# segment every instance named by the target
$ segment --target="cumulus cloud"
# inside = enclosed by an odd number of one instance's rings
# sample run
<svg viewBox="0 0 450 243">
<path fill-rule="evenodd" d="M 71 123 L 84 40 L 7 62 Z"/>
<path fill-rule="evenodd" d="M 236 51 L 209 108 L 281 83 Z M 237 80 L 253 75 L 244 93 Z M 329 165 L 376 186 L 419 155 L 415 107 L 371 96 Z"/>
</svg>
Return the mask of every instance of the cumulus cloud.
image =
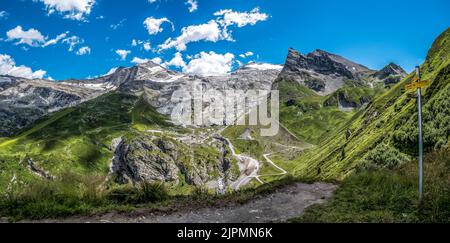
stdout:
<svg viewBox="0 0 450 243">
<path fill-rule="evenodd" d="M 229 26 L 235 24 L 239 27 L 243 27 L 249 25 L 254 25 L 258 22 L 267 20 L 269 16 L 265 13 L 261 13 L 259 8 L 254 8 L 252 11 L 248 12 L 240 12 L 234 11 L 230 9 L 224 10 L 220 10 L 213 14 L 216 16 L 220 16 L 222 18 L 218 21 L 221 22 L 224 26 Z"/>
<path fill-rule="evenodd" d="M 191 12 L 191 13 L 196 11 L 198 8 L 198 4 L 197 0 L 187 0 L 186 5 L 188 5 L 189 12 Z"/>
<path fill-rule="evenodd" d="M 217 54 L 212 51 L 208 53 L 206 52 L 202 52 L 194 57 L 183 69 L 183 72 L 191 74 L 206 75 L 211 75 L 213 76 L 218 75 L 222 75 L 231 72 L 235 56 L 231 53 L 221 54 Z"/>
<path fill-rule="evenodd" d="M 260 12 L 259 8 L 255 8 L 249 12 L 238 12 L 231 10 L 221 10 L 214 13 L 216 20 L 211 20 L 205 24 L 195 25 L 184 27 L 181 31 L 181 35 L 175 38 L 169 38 L 162 44 L 158 46 L 160 51 L 173 48 L 177 49 L 179 51 L 185 51 L 188 44 L 192 42 L 205 41 L 215 42 L 223 40 L 233 41 L 232 34 L 229 27 L 236 26 L 240 28 L 250 25 L 254 25 L 259 22 L 267 20 L 269 16 L 266 14 Z"/>
<path fill-rule="evenodd" d="M 179 51 L 185 51 L 188 43 L 202 41 L 202 40 L 207 41 L 216 42 L 222 39 L 221 31 L 217 22 L 212 20 L 206 24 L 188 26 L 183 28 L 181 32 L 182 32 L 180 36 L 174 39 L 168 38 L 163 44 L 159 45 L 159 49 L 162 50 L 173 48 L 175 48 Z"/>
<path fill-rule="evenodd" d="M 34 71 L 29 67 L 23 65 L 19 66 L 16 66 L 16 64 L 12 57 L 8 55 L 4 54 L 0 54 L 0 75 L 7 75 L 31 79 L 40 79 L 44 78 L 47 72 L 43 70 L 40 70 Z"/>
<path fill-rule="evenodd" d="M 25 31 L 21 26 L 17 26 L 16 28 L 10 30 L 6 33 L 7 37 L 7 41 L 17 41 L 15 45 L 24 44 L 35 47 L 42 45 L 45 41 L 46 38 L 42 35 L 40 31 L 37 30 L 32 28 L 28 30 Z"/>
<path fill-rule="evenodd" d="M 175 53 L 173 58 L 168 62 L 165 62 L 163 65 L 167 67 L 177 67 L 182 68 L 186 67 L 186 64 L 183 58 L 181 53 L 180 52 L 176 52 L 178 53 Z"/>
<path fill-rule="evenodd" d="M 140 64 L 145 63 L 149 61 L 149 59 L 142 58 L 136 57 L 134 57 L 131 62 L 135 64 Z"/>
<path fill-rule="evenodd" d="M 7 37 L 6 41 L 15 41 L 15 45 L 27 45 L 33 47 L 40 47 L 44 48 L 53 45 L 57 44 L 60 42 L 69 45 L 69 50 L 71 53 L 78 44 L 84 43 L 83 39 L 77 36 L 72 36 L 68 37 L 69 32 L 68 31 L 59 35 L 52 39 L 50 39 L 46 36 L 45 36 L 38 30 L 32 28 L 25 30 L 20 26 L 18 26 L 13 29 L 9 30 L 6 34 Z"/>
<path fill-rule="evenodd" d="M 169 19 L 165 18 L 160 18 L 158 19 L 153 17 L 149 17 L 144 21 L 144 25 L 150 35 L 155 35 L 163 31 L 164 30 L 161 26 L 165 23 L 170 23 L 172 27 L 172 30 L 174 30 L 174 26 L 172 22 Z"/>
<path fill-rule="evenodd" d="M 85 20 L 86 16 L 90 15 L 92 8 L 95 3 L 95 0 L 38 0 L 46 6 L 48 14 L 52 14 L 56 12 L 62 14 L 65 18 L 74 20 L 78 20 L 80 21 Z"/>
<path fill-rule="evenodd" d="M 269 16 L 265 13 L 261 13 L 259 8 L 255 8 L 249 12 L 240 12 L 234 11 L 230 9 L 217 11 L 214 15 L 218 17 L 217 21 L 219 22 L 223 29 L 223 36 L 227 39 L 232 40 L 231 34 L 229 31 L 229 27 L 235 25 L 240 28 L 244 27 L 248 25 L 254 25 L 258 22 L 267 20 Z"/>
<path fill-rule="evenodd" d="M 160 64 L 161 65 L 163 61 L 160 57 L 156 57 L 156 58 L 151 59 L 152 62 L 158 64 Z"/>
<path fill-rule="evenodd" d="M 131 62 L 135 64 L 139 64 L 146 63 L 150 61 L 154 62 L 153 63 L 161 65 L 162 63 L 162 59 L 158 57 L 151 59 L 144 58 L 134 57 Z"/>
<path fill-rule="evenodd" d="M 76 55 L 82 56 L 83 55 L 87 55 L 91 53 L 91 48 L 87 46 L 82 46 L 84 47 L 79 48 L 77 52 L 76 51 Z"/>
<path fill-rule="evenodd" d="M 128 50 L 124 50 L 118 49 L 120 50 L 116 50 L 115 53 L 120 56 L 120 58 L 122 61 L 126 59 L 127 57 L 127 56 L 132 52 Z"/>
</svg>

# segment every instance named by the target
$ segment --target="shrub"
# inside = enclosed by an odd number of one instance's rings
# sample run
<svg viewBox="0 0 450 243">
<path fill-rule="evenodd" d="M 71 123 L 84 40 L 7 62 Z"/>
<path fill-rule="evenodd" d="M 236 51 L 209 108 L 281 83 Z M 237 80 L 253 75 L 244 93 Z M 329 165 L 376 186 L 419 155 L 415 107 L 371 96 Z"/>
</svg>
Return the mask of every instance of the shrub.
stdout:
<svg viewBox="0 0 450 243">
<path fill-rule="evenodd" d="M 368 153 L 362 160 L 359 165 L 357 169 L 358 171 L 369 170 L 390 169 L 394 169 L 410 161 L 410 158 L 393 147 L 383 143 L 381 143 L 374 149 Z"/>
</svg>

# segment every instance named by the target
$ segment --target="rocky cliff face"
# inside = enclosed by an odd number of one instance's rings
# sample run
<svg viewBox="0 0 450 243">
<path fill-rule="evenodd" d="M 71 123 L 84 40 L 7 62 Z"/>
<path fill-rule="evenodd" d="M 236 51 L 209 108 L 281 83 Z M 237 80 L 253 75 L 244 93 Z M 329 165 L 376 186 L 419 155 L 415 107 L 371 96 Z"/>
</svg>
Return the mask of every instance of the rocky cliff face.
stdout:
<svg viewBox="0 0 450 243">
<path fill-rule="evenodd" d="M 12 136 L 21 129 L 30 125 L 38 119 L 52 112 L 78 104 L 115 90 L 138 95 L 145 94 L 147 101 L 161 113 L 169 116 L 175 104 L 171 102 L 172 93 L 180 89 L 190 89 L 193 82 L 199 82 L 205 89 L 215 89 L 219 90 L 238 89 L 246 91 L 250 89 L 263 90 L 270 90 L 272 83 L 281 71 L 281 66 L 266 64 L 250 64 L 239 69 L 235 72 L 227 75 L 210 77 L 192 76 L 172 71 L 152 62 L 148 62 L 129 68 L 119 68 L 112 74 L 94 79 L 86 80 L 68 80 L 57 82 L 46 80 L 30 80 L 0 75 L 0 136 Z"/>
<path fill-rule="evenodd" d="M 407 75 L 406 71 L 395 63 L 390 63 L 381 70 L 373 74 L 372 77 L 373 77 L 382 82 L 387 86 L 394 84 L 395 84 L 401 81 L 401 79 L 405 78 Z"/>
<path fill-rule="evenodd" d="M 304 55 L 291 48 L 288 52 L 285 65 L 279 76 L 280 81 L 285 80 L 294 81 L 309 88 L 320 95 L 328 95 L 333 93 L 340 89 L 348 82 L 362 86 L 373 86 L 378 82 L 382 83 L 386 86 L 397 83 L 406 76 L 406 72 L 398 65 L 391 63 L 379 71 L 375 71 L 337 55 L 321 50 L 317 50 L 306 55 Z"/>
<path fill-rule="evenodd" d="M 348 60 L 344 58 L 321 50 L 317 50 L 311 53 L 304 55 L 291 48 L 289 50 L 285 65 L 279 76 L 282 79 L 294 80 L 322 95 L 328 95 L 343 87 L 345 80 L 361 80 L 362 76 L 371 71 L 366 67 Z"/>
<path fill-rule="evenodd" d="M 176 184 L 174 185 L 184 184 L 196 186 L 202 186 L 207 185 L 211 188 L 218 189 L 219 185 L 224 187 L 231 184 L 239 175 L 239 171 L 232 168 L 232 158 L 231 154 L 225 146 L 218 141 L 213 141 L 208 145 L 191 145 L 189 149 L 181 142 L 166 138 L 147 136 L 140 136 L 127 140 L 120 138 L 116 139 L 113 143 L 115 154 L 112 164 L 111 172 L 116 182 L 121 184 L 132 183 L 137 183 L 145 181 L 150 182 L 166 182 Z"/>
<path fill-rule="evenodd" d="M 31 125 L 34 121 L 47 114 L 61 109 L 76 105 L 86 100 L 92 99 L 106 92 L 93 87 L 76 86 L 45 80 L 30 80 L 6 76 L 2 76 L 0 84 L 0 136 L 10 136 L 27 126 Z"/>
</svg>

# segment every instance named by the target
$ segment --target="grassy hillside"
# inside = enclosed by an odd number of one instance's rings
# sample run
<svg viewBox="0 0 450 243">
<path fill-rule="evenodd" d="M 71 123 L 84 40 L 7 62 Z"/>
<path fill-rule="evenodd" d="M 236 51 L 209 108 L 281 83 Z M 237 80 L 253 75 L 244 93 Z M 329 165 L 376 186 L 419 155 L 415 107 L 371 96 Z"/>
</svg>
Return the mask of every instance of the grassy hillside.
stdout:
<svg viewBox="0 0 450 243">
<path fill-rule="evenodd" d="M 359 223 L 363 222 L 384 223 L 405 222 L 403 223 L 432 222 L 450 223 L 450 151 L 448 147 L 427 154 L 425 162 L 425 193 L 423 206 L 417 203 L 417 193 L 418 189 L 417 176 L 417 163 L 409 163 L 394 170 L 386 170 L 366 171 L 354 174 L 347 178 L 342 184 L 331 201 L 325 205 L 315 206 L 308 209 L 303 217 L 291 221 L 294 222 Z"/>
<path fill-rule="evenodd" d="M 334 132 L 317 146 L 294 160 L 285 163 L 290 163 L 295 168 L 293 173 L 298 176 L 319 179 L 343 179 L 359 168 L 363 164 L 372 163 L 379 167 L 385 167 L 389 165 L 379 164 L 376 158 L 382 156 L 386 147 L 390 148 L 388 152 L 392 155 L 394 163 L 405 163 L 409 161 L 416 155 L 417 141 L 417 102 L 413 94 L 405 93 L 403 87 L 413 80 L 414 74 L 412 74 L 386 92 L 378 96 L 370 103 L 366 109 L 361 110 L 350 119 L 343 126 L 335 127 Z M 449 110 L 450 84 L 449 80 L 450 66 L 450 52 L 443 52 L 438 50 L 448 50 L 450 43 L 450 31 L 446 31 L 438 39 L 431 49 L 426 62 L 422 67 L 423 77 L 432 81 L 432 85 L 426 90 L 423 103 L 425 147 L 428 151 L 444 146 L 448 143 L 450 114 Z M 388 160 L 383 162 L 389 164 Z"/>
<path fill-rule="evenodd" d="M 384 87 L 378 87 L 372 88 L 360 83 L 351 80 L 347 80 L 344 87 L 327 96 L 321 96 L 304 86 L 294 81 L 280 79 L 275 82 L 274 87 L 280 90 L 281 101 L 280 108 L 280 122 L 301 139 L 312 144 L 319 144 L 327 138 L 335 134 L 338 128 L 343 127 L 357 112 L 365 103 L 371 101 L 379 94 L 385 91 Z M 340 108 L 339 99 L 344 99 L 346 103 L 356 108 L 354 109 Z"/>
<path fill-rule="evenodd" d="M 183 130 L 174 127 L 166 121 L 165 117 L 159 114 L 138 97 L 120 93 L 111 93 L 72 108 L 69 108 L 43 118 L 33 126 L 14 138 L 4 138 L 0 143 L 0 191 L 4 190 L 14 175 L 25 183 L 34 180 L 37 176 L 26 169 L 25 160 L 29 158 L 40 168 L 57 177 L 70 172 L 82 175 L 96 175 L 107 176 L 113 153 L 110 147 L 113 139 L 120 137 L 136 137 L 139 132 L 148 129 L 163 129 L 181 132 Z"/>
<path fill-rule="evenodd" d="M 421 69 L 424 79 L 432 80 L 432 85 L 425 91 L 423 108 L 425 159 L 425 196 L 422 205 L 418 201 L 418 189 L 417 148 L 418 144 L 417 111 L 417 103 L 413 93 L 404 93 L 402 87 L 413 79 L 413 74 L 409 76 L 390 91 L 378 97 L 363 111 L 354 116 L 338 133 L 296 159 L 286 162 L 296 168 L 294 174 L 304 178 L 321 179 L 337 178 L 343 181 L 332 200 L 325 205 L 311 207 L 302 218 L 291 220 L 296 222 L 450 222 L 450 151 L 449 147 L 450 127 L 450 56 L 450 29 L 447 29 L 434 43 Z M 346 136 L 347 130 L 352 132 L 350 136 Z"/>
</svg>

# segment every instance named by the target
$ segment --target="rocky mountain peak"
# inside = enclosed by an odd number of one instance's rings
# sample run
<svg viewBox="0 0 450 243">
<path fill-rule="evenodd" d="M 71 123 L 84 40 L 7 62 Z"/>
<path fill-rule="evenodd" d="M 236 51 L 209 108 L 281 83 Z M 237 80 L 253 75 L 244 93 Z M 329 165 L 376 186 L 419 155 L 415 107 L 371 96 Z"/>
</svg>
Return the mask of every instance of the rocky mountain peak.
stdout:
<svg viewBox="0 0 450 243">
<path fill-rule="evenodd" d="M 293 48 L 289 48 L 285 65 L 280 75 L 280 78 L 295 80 L 320 94 L 326 95 L 335 91 L 344 85 L 344 81 L 348 79 L 355 80 L 359 80 L 362 73 L 365 73 L 371 71 L 366 67 L 356 63 L 337 55 L 318 49 L 306 55 L 302 54 Z"/>
<path fill-rule="evenodd" d="M 406 77 L 407 73 L 406 72 L 403 68 L 396 64 L 391 62 L 392 63 L 390 63 L 382 69 L 376 73 L 375 72 L 375 77 L 380 79 L 384 79 L 390 76 L 397 76 Z"/>
</svg>

